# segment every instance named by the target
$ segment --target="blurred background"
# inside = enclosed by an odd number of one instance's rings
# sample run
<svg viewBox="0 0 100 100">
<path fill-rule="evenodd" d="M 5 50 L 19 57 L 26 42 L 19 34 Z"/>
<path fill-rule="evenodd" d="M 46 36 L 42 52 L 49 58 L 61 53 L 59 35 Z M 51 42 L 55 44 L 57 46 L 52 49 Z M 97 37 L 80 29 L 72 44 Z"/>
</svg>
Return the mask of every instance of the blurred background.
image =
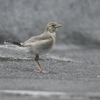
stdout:
<svg viewBox="0 0 100 100">
<path fill-rule="evenodd" d="M 91 47 L 95 47 L 99 48 L 100 42 L 100 0 L 0 0 L 0 43 L 3 44 L 3 41 L 6 40 L 10 39 L 11 40 L 23 42 L 29 38 L 34 35 L 38 35 L 44 32 L 45 26 L 50 22 L 56 22 L 62 25 L 63 25 L 63 27 L 57 30 L 57 44 L 61 44 L 70 45 L 70 44 L 75 45 Z"/>
</svg>

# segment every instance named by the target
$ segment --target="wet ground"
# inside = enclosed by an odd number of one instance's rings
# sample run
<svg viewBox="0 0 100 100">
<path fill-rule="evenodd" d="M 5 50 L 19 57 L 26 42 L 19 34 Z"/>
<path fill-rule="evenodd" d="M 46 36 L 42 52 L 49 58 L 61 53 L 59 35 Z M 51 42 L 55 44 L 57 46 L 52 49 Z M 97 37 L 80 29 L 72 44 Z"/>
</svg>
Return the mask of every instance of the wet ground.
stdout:
<svg viewBox="0 0 100 100">
<path fill-rule="evenodd" d="M 49 53 L 40 57 L 40 62 L 43 67 L 44 70 L 48 70 L 52 72 L 48 74 L 38 73 L 37 74 L 34 70 L 38 69 L 33 61 L 33 55 L 27 54 L 22 51 L 20 51 L 18 47 L 1 45 L 0 48 L 0 100 L 48 100 L 99 100 L 100 98 L 100 49 L 86 48 L 75 46 L 57 46 Z"/>
</svg>

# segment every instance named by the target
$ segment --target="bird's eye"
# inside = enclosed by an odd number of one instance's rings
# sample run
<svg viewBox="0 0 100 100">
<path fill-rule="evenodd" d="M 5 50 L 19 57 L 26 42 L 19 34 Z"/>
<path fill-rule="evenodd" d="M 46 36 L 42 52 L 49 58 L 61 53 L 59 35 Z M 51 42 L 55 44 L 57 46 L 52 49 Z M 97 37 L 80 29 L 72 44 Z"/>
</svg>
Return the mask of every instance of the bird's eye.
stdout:
<svg viewBox="0 0 100 100">
<path fill-rule="evenodd" d="M 55 25 L 52 25 L 53 28 Z"/>
</svg>

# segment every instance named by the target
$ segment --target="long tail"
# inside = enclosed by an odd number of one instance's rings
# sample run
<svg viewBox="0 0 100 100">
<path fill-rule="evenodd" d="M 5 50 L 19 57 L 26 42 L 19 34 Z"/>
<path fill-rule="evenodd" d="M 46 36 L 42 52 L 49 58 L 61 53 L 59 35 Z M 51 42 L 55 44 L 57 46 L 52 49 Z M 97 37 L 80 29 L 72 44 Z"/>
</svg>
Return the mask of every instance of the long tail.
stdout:
<svg viewBox="0 0 100 100">
<path fill-rule="evenodd" d="M 17 42 L 14 42 L 10 40 L 6 40 L 5 39 L 4 44 L 10 44 L 8 43 L 20 46 L 22 46 L 21 43 Z"/>
</svg>

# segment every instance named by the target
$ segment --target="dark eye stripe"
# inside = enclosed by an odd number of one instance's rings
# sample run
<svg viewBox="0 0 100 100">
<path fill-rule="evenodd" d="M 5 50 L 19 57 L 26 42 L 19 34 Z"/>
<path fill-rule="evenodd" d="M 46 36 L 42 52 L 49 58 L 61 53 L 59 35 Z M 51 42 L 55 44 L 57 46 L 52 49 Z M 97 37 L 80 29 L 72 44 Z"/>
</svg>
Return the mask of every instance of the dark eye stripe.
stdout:
<svg viewBox="0 0 100 100">
<path fill-rule="evenodd" d="M 51 25 L 54 27 L 56 25 Z"/>
</svg>

